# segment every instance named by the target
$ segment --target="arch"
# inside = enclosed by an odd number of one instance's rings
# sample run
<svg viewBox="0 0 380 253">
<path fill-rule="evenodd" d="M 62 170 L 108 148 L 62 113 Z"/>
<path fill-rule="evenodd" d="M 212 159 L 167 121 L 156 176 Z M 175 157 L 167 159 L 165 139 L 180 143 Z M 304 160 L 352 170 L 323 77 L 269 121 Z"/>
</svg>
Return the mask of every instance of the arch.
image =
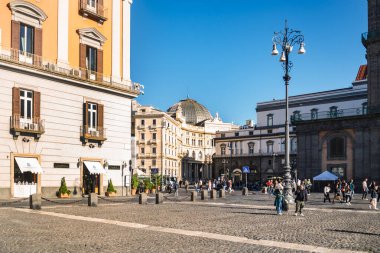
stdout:
<svg viewBox="0 0 380 253">
<path fill-rule="evenodd" d="M 26 1 L 20 0 L 16 0 L 9 3 L 8 6 L 10 9 L 12 13 L 12 20 L 22 22 L 40 28 L 42 24 L 48 17 L 43 10 L 31 3 Z"/>
</svg>

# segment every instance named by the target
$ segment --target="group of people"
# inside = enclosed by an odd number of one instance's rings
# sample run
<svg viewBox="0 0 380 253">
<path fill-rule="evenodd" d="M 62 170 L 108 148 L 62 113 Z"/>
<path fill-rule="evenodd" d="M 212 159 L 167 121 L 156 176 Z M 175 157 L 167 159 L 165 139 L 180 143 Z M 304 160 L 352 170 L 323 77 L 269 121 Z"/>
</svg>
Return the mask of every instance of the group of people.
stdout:
<svg viewBox="0 0 380 253">
<path fill-rule="evenodd" d="M 276 208 L 276 211 L 278 215 L 282 215 L 283 211 L 287 211 L 288 209 L 288 204 L 289 204 L 286 199 L 284 193 L 284 188 L 283 183 L 279 180 L 275 180 L 272 187 L 273 189 L 273 194 L 275 195 L 275 199 L 274 204 Z M 306 188 L 305 181 L 302 182 L 300 181 L 298 186 L 298 181 L 296 187 L 294 191 L 294 196 L 296 204 L 295 216 L 304 216 L 303 212 L 302 211 L 305 206 L 305 202 L 308 200 L 308 196 L 309 194 Z"/>
</svg>

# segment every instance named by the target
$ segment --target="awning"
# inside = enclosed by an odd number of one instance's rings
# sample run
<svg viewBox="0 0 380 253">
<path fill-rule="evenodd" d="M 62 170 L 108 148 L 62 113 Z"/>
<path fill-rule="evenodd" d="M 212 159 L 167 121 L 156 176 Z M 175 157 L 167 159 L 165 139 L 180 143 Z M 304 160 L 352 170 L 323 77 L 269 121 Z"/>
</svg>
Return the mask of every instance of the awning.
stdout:
<svg viewBox="0 0 380 253">
<path fill-rule="evenodd" d="M 34 174 L 43 173 L 43 171 L 37 159 L 38 158 L 22 157 L 15 157 L 15 159 L 19 168 L 22 173 L 29 171 Z"/>
<path fill-rule="evenodd" d="M 106 170 L 103 167 L 100 162 L 88 161 L 84 161 L 84 163 L 86 167 L 90 173 L 91 174 L 107 174 Z"/>
<path fill-rule="evenodd" d="M 324 172 L 317 176 L 313 177 L 313 180 L 316 181 L 336 181 L 338 178 L 335 174 L 331 173 L 328 171 L 324 171 Z"/>
<path fill-rule="evenodd" d="M 144 176 L 147 174 L 142 171 L 143 170 L 137 169 L 135 169 L 134 172 L 136 174 L 139 176 Z"/>
</svg>

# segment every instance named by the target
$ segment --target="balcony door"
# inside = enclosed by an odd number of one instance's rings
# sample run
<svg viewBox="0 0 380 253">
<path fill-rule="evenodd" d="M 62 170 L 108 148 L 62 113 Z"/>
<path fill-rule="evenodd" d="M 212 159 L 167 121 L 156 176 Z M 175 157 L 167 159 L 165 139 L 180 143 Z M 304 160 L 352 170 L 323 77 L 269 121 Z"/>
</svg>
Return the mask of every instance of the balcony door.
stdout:
<svg viewBox="0 0 380 253">
<path fill-rule="evenodd" d="M 88 115 L 87 119 L 88 121 L 87 123 L 88 127 L 88 131 L 96 131 L 97 129 L 97 104 L 93 103 L 88 103 Z"/>
<path fill-rule="evenodd" d="M 33 123 L 33 93 L 32 91 L 24 90 L 21 89 L 20 92 L 20 124 L 23 125 Z"/>
</svg>

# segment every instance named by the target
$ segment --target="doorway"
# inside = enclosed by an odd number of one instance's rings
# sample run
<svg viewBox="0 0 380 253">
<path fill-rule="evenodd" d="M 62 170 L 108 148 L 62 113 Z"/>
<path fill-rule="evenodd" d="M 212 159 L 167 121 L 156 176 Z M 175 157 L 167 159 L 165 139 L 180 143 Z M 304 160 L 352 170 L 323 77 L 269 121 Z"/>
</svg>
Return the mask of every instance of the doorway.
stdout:
<svg viewBox="0 0 380 253">
<path fill-rule="evenodd" d="M 89 170 L 87 169 L 86 165 L 84 165 L 83 176 L 83 183 L 82 181 L 83 189 L 83 193 L 84 195 L 88 195 L 91 193 L 95 193 L 99 194 L 100 192 L 100 175 L 98 174 L 90 174 Z"/>
</svg>

